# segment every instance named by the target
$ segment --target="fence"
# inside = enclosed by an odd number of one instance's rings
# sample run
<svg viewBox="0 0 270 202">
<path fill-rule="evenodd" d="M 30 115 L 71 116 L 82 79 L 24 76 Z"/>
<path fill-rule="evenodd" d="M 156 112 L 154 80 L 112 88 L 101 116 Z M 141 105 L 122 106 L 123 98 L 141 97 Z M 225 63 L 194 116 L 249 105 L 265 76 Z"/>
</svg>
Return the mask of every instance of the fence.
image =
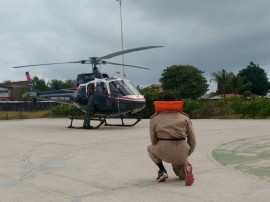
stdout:
<svg viewBox="0 0 270 202">
<path fill-rule="evenodd" d="M 62 104 L 50 101 L 33 102 L 27 101 L 28 102 L 18 101 L 1 101 L 0 104 L 0 111 L 19 111 L 23 112 L 28 111 L 37 111 L 48 110 L 52 108 L 53 107 L 61 105 Z"/>
</svg>

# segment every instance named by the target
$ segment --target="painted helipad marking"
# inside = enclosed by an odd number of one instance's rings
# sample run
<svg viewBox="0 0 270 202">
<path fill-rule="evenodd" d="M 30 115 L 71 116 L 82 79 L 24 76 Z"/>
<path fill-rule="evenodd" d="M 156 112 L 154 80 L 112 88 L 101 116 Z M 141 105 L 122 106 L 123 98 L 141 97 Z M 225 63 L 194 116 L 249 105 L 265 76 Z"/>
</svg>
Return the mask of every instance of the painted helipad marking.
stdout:
<svg viewBox="0 0 270 202">
<path fill-rule="evenodd" d="M 101 189 L 95 191 L 80 195 L 80 194 L 76 195 L 72 194 L 66 194 L 66 191 L 64 192 L 56 190 L 49 188 L 40 187 L 39 185 L 34 185 L 30 183 L 26 183 L 27 186 L 28 184 L 33 187 L 37 187 L 42 190 L 57 194 L 65 197 L 66 198 L 76 199 L 81 199 L 94 196 L 106 194 L 110 192 L 123 190 L 130 189 L 138 187 L 142 187 L 151 185 L 156 184 L 155 180 L 148 182 L 132 184 L 125 182 L 119 182 L 123 184 L 123 186 L 111 187 L 104 184 L 96 184 L 92 182 L 85 180 L 79 179 L 61 174 L 54 172 L 49 171 L 42 168 L 38 166 L 33 164 L 30 160 L 30 155 L 34 152 L 35 148 L 37 148 L 44 145 L 50 145 L 50 143 L 43 143 L 45 144 L 40 144 L 33 147 L 33 148 L 29 149 L 24 153 L 23 157 L 23 161 L 34 170 L 39 171 L 37 172 L 43 173 L 49 176 L 53 176 L 56 178 L 72 181 L 75 183 L 81 183 L 85 185 L 84 187 L 86 187 L 90 185 L 94 187 L 98 187 Z M 73 151 L 74 152 L 82 151 L 83 150 L 88 148 L 89 146 L 87 147 L 80 147 Z M 128 139 L 124 139 L 123 141 L 130 140 Z M 109 143 L 114 142 L 116 141 L 109 141 Z M 16 181 L 22 181 L 17 179 Z"/>
<path fill-rule="evenodd" d="M 81 151 L 90 147 L 87 143 L 79 146 L 78 145 L 66 144 L 55 142 L 51 142 L 32 140 L 24 140 L 16 138 L 4 137 L 0 137 L 0 138 L 5 139 L 16 141 L 38 143 L 31 148 L 28 148 L 23 154 L 22 159 L 21 159 L 24 164 L 30 167 L 32 171 L 36 171 L 37 176 L 43 175 L 47 175 L 49 177 L 54 177 L 58 181 L 65 180 L 72 181 L 75 183 L 80 183 L 86 185 L 82 187 L 89 187 L 90 184 L 93 188 L 100 187 L 100 190 L 94 190 L 93 192 L 89 191 L 88 193 L 82 194 L 77 194 L 71 193 L 66 190 L 56 189 L 52 187 L 48 186 L 44 184 L 42 185 L 27 179 L 27 175 L 20 177 L 14 177 L 9 175 L 1 174 L 0 175 L 1 176 L 11 181 L 40 190 L 46 192 L 60 196 L 69 199 L 74 200 L 81 199 L 94 196 L 106 194 L 114 191 L 118 191 L 135 188 L 139 187 L 150 186 L 156 184 L 155 180 L 141 183 L 135 183 L 137 184 L 132 183 L 122 182 L 118 181 L 124 186 L 119 186 L 113 187 L 105 185 L 107 184 L 97 185 L 97 187 L 95 183 L 89 181 L 68 176 L 54 172 L 49 171 L 37 165 L 33 164 L 30 159 L 31 155 L 35 152 L 35 149 L 42 146 L 51 145 L 55 145 L 70 146 L 74 148 L 72 152 Z M 115 141 L 115 140 L 106 141 L 106 143 L 113 143 L 121 141 L 129 141 L 129 138 L 125 138 L 120 140 Z"/>
<path fill-rule="evenodd" d="M 217 160 L 219 163 L 228 168 L 237 170 L 245 173 L 251 175 L 255 176 L 265 181 L 270 182 L 270 136 L 265 136 L 261 137 L 257 137 L 238 140 L 221 145 L 214 150 L 212 154 L 215 160 Z"/>
<path fill-rule="evenodd" d="M 9 180 L 17 183 L 20 184 L 27 186 L 43 191 L 53 194 L 55 194 L 68 199 L 76 199 L 76 198 L 70 195 L 60 192 L 50 189 L 44 187 L 38 186 L 34 184 L 26 182 L 25 181 L 16 179 L 16 178 L 5 175 L 0 174 L 0 176 L 5 178 Z"/>
</svg>

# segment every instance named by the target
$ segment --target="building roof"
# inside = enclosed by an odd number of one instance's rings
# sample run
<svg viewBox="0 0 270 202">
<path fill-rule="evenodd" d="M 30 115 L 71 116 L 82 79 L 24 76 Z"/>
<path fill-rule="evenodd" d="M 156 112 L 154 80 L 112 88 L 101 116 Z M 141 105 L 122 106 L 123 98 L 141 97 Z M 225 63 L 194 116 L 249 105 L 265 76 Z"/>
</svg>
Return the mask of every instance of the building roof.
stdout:
<svg viewBox="0 0 270 202">
<path fill-rule="evenodd" d="M 224 98 L 224 95 L 218 95 L 206 94 L 202 96 L 198 99 L 206 99 L 204 100 L 208 99 L 212 100 L 216 100 Z M 225 94 L 225 98 L 236 97 L 241 97 L 241 95 L 237 94 Z"/>
<path fill-rule="evenodd" d="M 225 97 L 241 97 L 241 95 L 237 94 L 225 94 Z"/>
<path fill-rule="evenodd" d="M 1 83 L 0 84 L 1 87 L 10 88 L 24 86 L 28 85 L 28 82 L 26 81 L 17 81 L 15 82 Z"/>
</svg>

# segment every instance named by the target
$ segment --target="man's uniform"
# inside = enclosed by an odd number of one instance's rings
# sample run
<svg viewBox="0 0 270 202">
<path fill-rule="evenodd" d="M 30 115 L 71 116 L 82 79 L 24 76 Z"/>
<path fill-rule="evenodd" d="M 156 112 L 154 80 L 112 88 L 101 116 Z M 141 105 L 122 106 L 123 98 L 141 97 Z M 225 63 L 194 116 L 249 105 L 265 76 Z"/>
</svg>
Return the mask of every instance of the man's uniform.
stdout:
<svg viewBox="0 0 270 202">
<path fill-rule="evenodd" d="M 94 92 L 92 91 L 89 92 L 88 102 L 86 110 L 86 112 L 83 125 L 84 128 L 91 128 L 90 121 L 91 117 L 94 113 Z"/>
<path fill-rule="evenodd" d="M 156 165 L 163 160 L 164 161 L 172 164 L 175 174 L 181 178 L 185 180 L 184 164 L 187 160 L 188 156 L 193 152 L 196 144 L 196 140 L 191 121 L 188 116 L 181 112 L 173 111 L 163 111 L 151 117 L 150 124 L 150 137 L 152 144 L 148 146 L 148 152 L 150 157 Z"/>
</svg>

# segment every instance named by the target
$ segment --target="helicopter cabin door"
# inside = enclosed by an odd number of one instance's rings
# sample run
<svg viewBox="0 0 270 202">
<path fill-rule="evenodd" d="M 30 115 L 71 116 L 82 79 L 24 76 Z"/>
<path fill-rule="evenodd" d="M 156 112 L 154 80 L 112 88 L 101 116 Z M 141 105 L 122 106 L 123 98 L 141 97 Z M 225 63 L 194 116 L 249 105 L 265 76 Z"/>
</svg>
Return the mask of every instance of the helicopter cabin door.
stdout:
<svg viewBox="0 0 270 202">
<path fill-rule="evenodd" d="M 103 112 L 110 109 L 110 103 L 108 99 L 108 87 L 106 83 L 102 81 L 98 81 L 97 80 L 96 85 L 95 100 L 97 108 L 97 110 Z"/>
</svg>

